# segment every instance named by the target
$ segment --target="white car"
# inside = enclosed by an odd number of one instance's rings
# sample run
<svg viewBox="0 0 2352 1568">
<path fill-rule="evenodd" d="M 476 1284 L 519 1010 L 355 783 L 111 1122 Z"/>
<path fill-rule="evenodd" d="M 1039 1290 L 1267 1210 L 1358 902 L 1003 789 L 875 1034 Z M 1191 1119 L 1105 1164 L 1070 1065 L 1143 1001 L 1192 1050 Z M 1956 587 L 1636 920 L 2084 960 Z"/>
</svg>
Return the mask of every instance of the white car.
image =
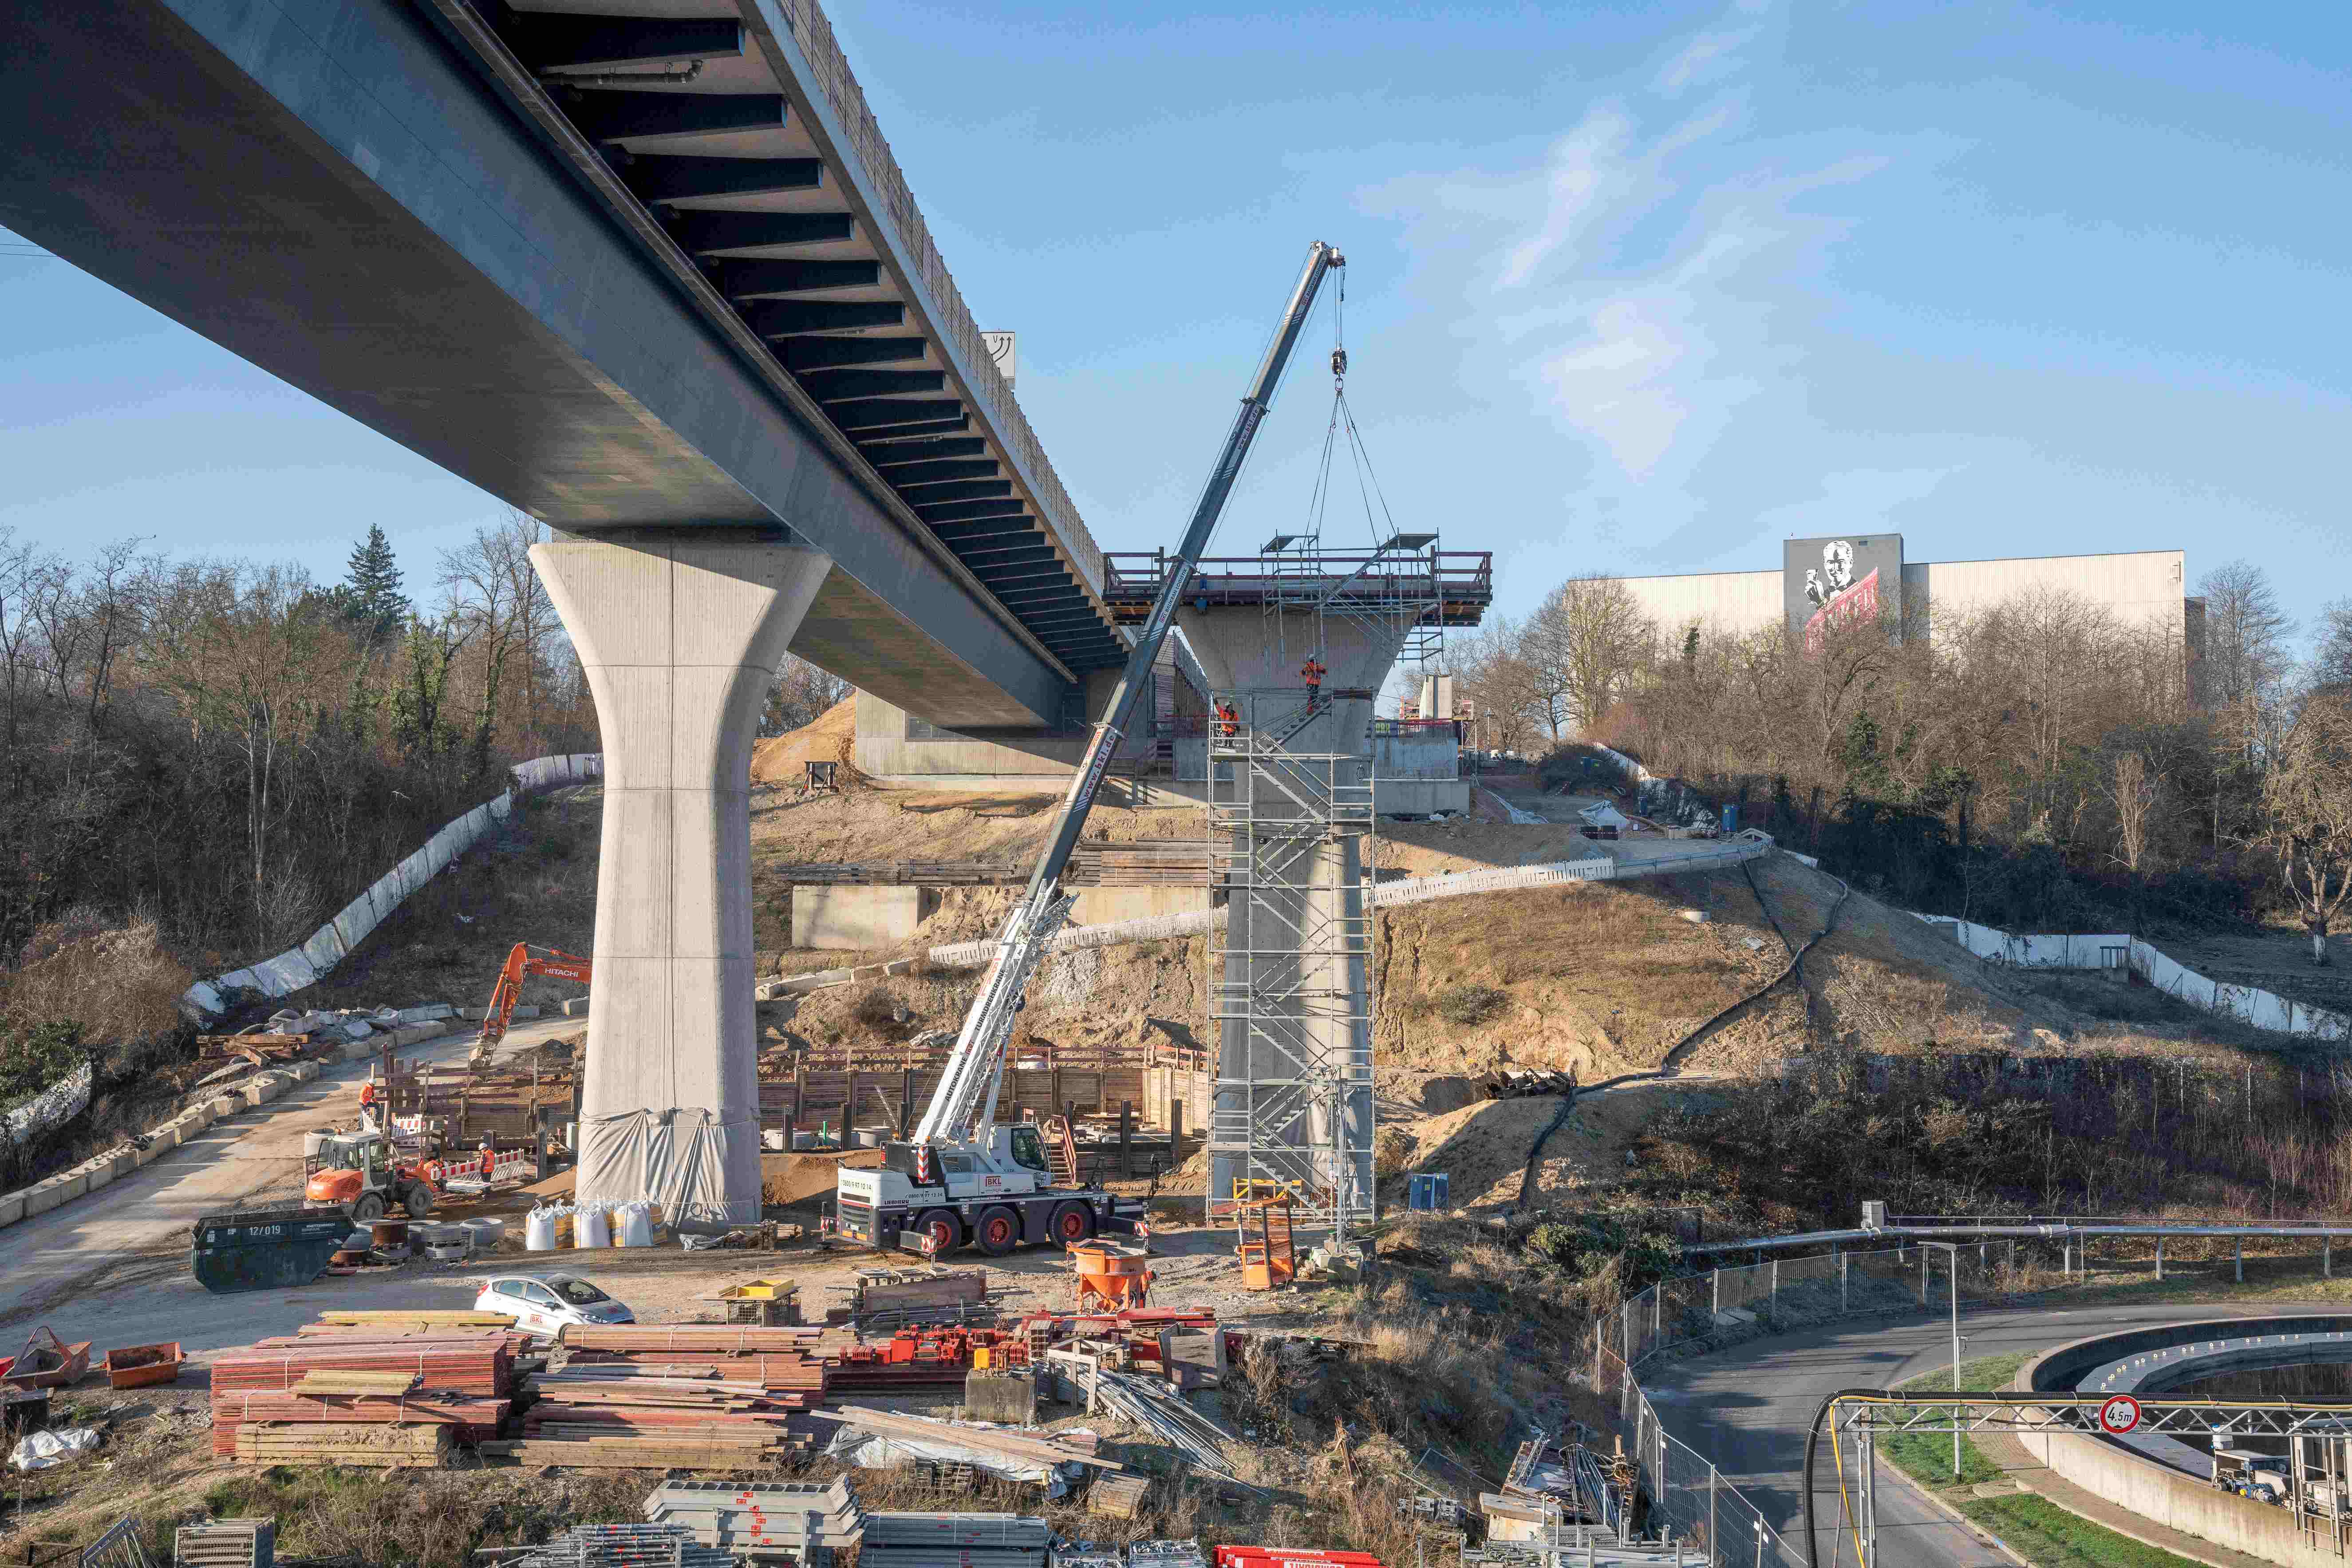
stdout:
<svg viewBox="0 0 2352 1568">
<path fill-rule="evenodd" d="M 537 1275 L 500 1277 L 488 1280 L 474 1303 L 476 1311 L 512 1314 L 520 1329 L 541 1337 L 554 1339 L 566 1325 L 630 1324 L 635 1321 L 633 1310 L 587 1280 L 562 1272 Z"/>
</svg>

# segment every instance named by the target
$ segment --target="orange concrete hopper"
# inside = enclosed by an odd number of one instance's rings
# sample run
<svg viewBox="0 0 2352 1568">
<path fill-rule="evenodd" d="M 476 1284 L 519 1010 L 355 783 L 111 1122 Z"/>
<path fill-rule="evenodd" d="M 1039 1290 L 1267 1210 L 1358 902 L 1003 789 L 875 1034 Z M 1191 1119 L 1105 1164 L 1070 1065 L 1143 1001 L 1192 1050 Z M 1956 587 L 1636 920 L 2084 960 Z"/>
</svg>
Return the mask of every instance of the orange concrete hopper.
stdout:
<svg viewBox="0 0 2352 1568">
<path fill-rule="evenodd" d="M 1072 1247 L 1069 1250 L 1076 1279 L 1077 1310 L 1114 1310 L 1147 1306 L 1148 1288 L 1156 1276 L 1148 1265 L 1148 1251 L 1143 1247 L 1097 1240 Z"/>
</svg>

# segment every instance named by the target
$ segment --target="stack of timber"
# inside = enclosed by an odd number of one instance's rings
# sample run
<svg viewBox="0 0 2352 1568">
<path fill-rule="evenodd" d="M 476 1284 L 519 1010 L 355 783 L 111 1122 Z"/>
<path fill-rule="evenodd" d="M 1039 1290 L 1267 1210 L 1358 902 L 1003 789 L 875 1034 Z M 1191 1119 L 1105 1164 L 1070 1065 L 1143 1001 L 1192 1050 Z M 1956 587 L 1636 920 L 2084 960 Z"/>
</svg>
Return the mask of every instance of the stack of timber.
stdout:
<svg viewBox="0 0 2352 1568">
<path fill-rule="evenodd" d="M 270 1466 L 346 1466 L 438 1468 L 445 1466 L 451 1445 L 451 1428 L 445 1425 L 399 1426 L 326 1422 L 279 1423 L 249 1421 L 239 1426 L 234 1437 L 233 1455 L 238 1461 Z"/>
<path fill-rule="evenodd" d="M 493 1436 L 510 1407 L 516 1335 L 492 1329 L 379 1339 L 339 1335 L 279 1337 L 221 1353 L 211 1369 L 214 1453 L 220 1458 L 238 1454 L 240 1428 L 263 1422 L 277 1429 L 423 1426 L 444 1429 L 444 1442 L 471 1443 Z M 331 1458 L 289 1462 L 332 1463 Z"/>
<path fill-rule="evenodd" d="M 1080 887 L 1175 885 L 1200 887 L 1208 884 L 1211 861 L 1209 840 L 1152 839 L 1121 842 L 1097 839 L 1082 842 L 1075 851 L 1069 883 Z"/>
<path fill-rule="evenodd" d="M 444 1334 L 515 1330 L 516 1319 L 510 1314 L 459 1310 L 347 1310 L 321 1311 L 315 1322 L 302 1325 L 297 1331 L 301 1336 L 394 1337 L 422 1333 Z"/>
<path fill-rule="evenodd" d="M 866 1519 L 859 1559 L 861 1568 L 1044 1568 L 1051 1537 L 1045 1519 L 1000 1513 L 869 1513 Z"/>
<path fill-rule="evenodd" d="M 728 1550 L 741 1558 L 795 1564 L 800 1568 L 825 1568 L 835 1553 L 857 1544 L 866 1519 L 845 1476 L 828 1482 L 666 1480 L 646 1498 L 644 1511 L 648 1521 L 687 1527 L 699 1545 Z"/>
</svg>

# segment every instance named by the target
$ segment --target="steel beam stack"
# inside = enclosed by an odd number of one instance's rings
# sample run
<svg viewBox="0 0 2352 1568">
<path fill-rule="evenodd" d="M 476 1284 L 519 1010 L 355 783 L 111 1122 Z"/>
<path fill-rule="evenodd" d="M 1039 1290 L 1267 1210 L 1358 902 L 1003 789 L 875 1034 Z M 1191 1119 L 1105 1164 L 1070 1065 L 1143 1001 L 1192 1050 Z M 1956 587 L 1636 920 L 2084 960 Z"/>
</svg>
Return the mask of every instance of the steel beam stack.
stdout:
<svg viewBox="0 0 2352 1568">
<path fill-rule="evenodd" d="M 1052 1536 L 1043 1518 L 997 1513 L 909 1512 L 867 1514 L 859 1560 L 861 1568 L 1045 1568 Z"/>
<path fill-rule="evenodd" d="M 828 1483 L 669 1480 L 655 1489 L 644 1503 L 648 1522 L 687 1527 L 700 1545 L 726 1550 L 741 1558 L 807 1568 L 829 1568 L 835 1553 L 857 1543 L 866 1518 L 845 1476 Z"/>
</svg>

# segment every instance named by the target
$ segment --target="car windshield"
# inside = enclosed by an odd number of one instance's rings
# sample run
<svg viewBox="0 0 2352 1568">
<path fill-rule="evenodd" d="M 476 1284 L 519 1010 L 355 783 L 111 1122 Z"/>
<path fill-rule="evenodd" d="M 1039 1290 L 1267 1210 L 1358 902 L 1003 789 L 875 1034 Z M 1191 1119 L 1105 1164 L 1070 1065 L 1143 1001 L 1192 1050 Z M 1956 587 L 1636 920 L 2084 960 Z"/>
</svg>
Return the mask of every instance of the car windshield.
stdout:
<svg viewBox="0 0 2352 1568">
<path fill-rule="evenodd" d="M 549 1280 L 548 1284 L 564 1302 L 575 1305 L 593 1305 L 611 1300 L 606 1294 L 584 1280 L 565 1277 L 557 1277 Z"/>
</svg>

